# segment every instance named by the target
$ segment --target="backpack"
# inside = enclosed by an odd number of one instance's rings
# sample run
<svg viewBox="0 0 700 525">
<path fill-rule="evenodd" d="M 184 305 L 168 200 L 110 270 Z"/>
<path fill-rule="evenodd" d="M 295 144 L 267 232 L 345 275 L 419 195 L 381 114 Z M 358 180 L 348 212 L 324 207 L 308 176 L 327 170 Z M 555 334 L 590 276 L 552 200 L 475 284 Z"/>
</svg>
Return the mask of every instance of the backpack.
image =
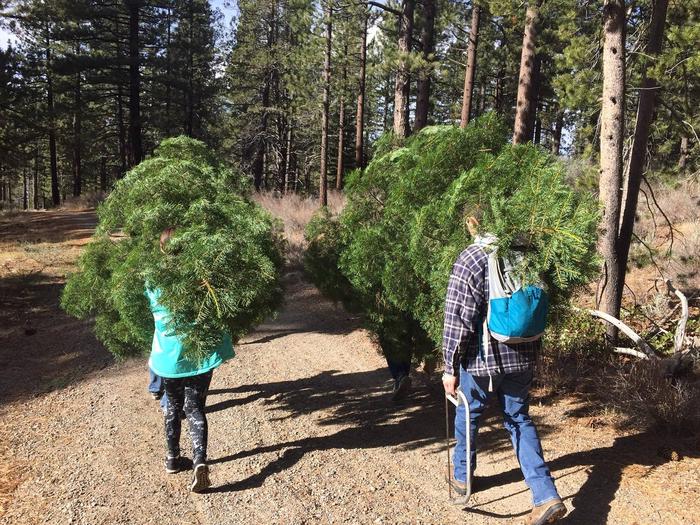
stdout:
<svg viewBox="0 0 700 525">
<path fill-rule="evenodd" d="M 497 237 L 488 234 L 483 237 L 479 236 L 475 239 L 475 244 L 481 247 L 488 256 L 488 274 L 489 294 L 487 306 L 487 313 L 484 323 L 483 331 L 485 350 L 488 350 L 488 334 L 501 343 L 514 344 L 535 341 L 542 337 L 545 330 L 549 299 L 542 286 L 532 285 L 523 286 L 515 271 L 519 259 L 511 260 L 498 257 Z"/>
</svg>

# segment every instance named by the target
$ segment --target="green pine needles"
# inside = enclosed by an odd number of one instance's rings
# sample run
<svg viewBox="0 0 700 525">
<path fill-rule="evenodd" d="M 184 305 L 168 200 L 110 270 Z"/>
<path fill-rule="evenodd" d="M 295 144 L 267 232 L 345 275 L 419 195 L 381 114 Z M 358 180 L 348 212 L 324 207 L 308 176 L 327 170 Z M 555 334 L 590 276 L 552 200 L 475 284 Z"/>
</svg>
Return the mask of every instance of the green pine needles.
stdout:
<svg viewBox="0 0 700 525">
<path fill-rule="evenodd" d="M 172 329 L 183 336 L 187 355 L 195 359 L 203 357 L 218 344 L 222 332 L 228 332 L 235 341 L 276 309 L 282 297 L 280 277 L 283 260 L 283 242 L 280 224 L 248 197 L 247 181 L 215 160 L 203 143 L 186 136 L 164 140 L 152 156 L 130 171 L 98 210 L 99 224 L 94 237 L 79 260 L 78 271 L 70 276 L 62 295 L 62 307 L 78 318 L 95 317 L 95 334 L 114 355 L 121 358 L 149 352 L 153 333 L 153 321 L 144 292 L 146 286 L 163 291 L 160 300 L 173 314 Z M 160 233 L 167 227 L 176 228 L 162 253 L 159 247 Z"/>
<path fill-rule="evenodd" d="M 481 217 L 480 231 L 496 234 L 502 254 L 516 249 L 524 254 L 520 272 L 525 282 L 545 282 L 555 302 L 564 299 L 594 276 L 598 270 L 595 252 L 598 207 L 592 195 L 575 193 L 565 182 L 563 166 L 542 150 L 532 145 L 516 146 L 506 145 L 506 129 L 493 114 L 478 119 L 464 130 L 449 126 L 428 127 L 408 139 L 404 147 L 376 157 L 363 173 L 355 172 L 347 183 L 348 204 L 339 217 L 332 217 L 326 212 L 317 215 L 307 229 L 306 269 L 322 291 L 364 312 L 386 353 L 399 352 L 409 344 L 418 356 L 428 355 L 440 346 L 445 293 L 452 266 L 459 253 L 472 243 L 464 220 L 472 214 Z"/>
</svg>

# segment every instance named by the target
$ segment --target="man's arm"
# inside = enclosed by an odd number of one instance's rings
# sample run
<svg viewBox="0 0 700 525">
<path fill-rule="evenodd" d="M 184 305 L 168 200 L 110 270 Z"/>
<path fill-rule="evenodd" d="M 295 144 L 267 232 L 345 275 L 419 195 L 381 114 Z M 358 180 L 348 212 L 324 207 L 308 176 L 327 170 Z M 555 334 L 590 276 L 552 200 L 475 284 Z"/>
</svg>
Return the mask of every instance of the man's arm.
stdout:
<svg viewBox="0 0 700 525">
<path fill-rule="evenodd" d="M 443 343 L 444 371 L 443 382 L 447 393 L 453 394 L 458 383 L 457 374 L 465 345 L 471 338 L 476 336 L 480 314 L 480 306 L 483 300 L 483 265 L 479 259 L 482 254 L 479 249 L 462 253 L 455 263 L 448 284 L 445 305 L 445 317 L 443 335 Z"/>
</svg>

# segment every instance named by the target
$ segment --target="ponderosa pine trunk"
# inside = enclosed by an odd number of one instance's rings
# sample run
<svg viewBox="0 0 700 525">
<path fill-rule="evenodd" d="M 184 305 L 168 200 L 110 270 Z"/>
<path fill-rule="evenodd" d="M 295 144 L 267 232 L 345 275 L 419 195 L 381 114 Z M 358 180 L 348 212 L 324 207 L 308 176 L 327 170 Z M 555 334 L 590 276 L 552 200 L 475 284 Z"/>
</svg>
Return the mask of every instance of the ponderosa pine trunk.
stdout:
<svg viewBox="0 0 700 525">
<path fill-rule="evenodd" d="M 194 107 L 194 93 L 193 78 L 194 74 L 193 69 L 193 45 L 194 35 L 193 37 L 194 25 L 193 0 L 188 0 L 188 21 L 189 25 L 188 32 L 188 75 L 187 98 L 187 123 L 186 132 L 188 136 L 193 137 L 194 125 L 194 116 L 195 112 Z"/>
<path fill-rule="evenodd" d="M 678 166 L 680 170 L 685 170 L 687 163 L 688 151 L 689 139 L 685 135 L 681 137 L 680 145 L 679 154 Z"/>
<path fill-rule="evenodd" d="M 619 318 L 624 277 L 620 270 L 620 262 L 617 239 L 621 212 L 621 194 L 623 171 L 624 114 L 625 98 L 625 11 L 624 0 L 605 0 L 603 15 L 604 34 L 603 53 L 603 80 L 600 141 L 600 171 L 599 194 L 603 215 L 600 225 L 599 238 L 599 250 L 603 258 L 602 279 L 599 301 L 601 311 Z M 606 330 L 611 341 L 617 340 L 617 329 L 608 323 Z"/>
<path fill-rule="evenodd" d="M 165 50 L 166 70 L 166 101 L 165 132 L 167 138 L 171 135 L 171 87 L 171 54 L 172 9 L 169 4 L 166 9 L 166 46 Z"/>
<path fill-rule="evenodd" d="M 287 126 L 286 135 L 286 154 L 284 176 L 284 183 L 283 194 L 286 195 L 289 190 L 289 176 L 292 171 L 292 158 L 293 136 L 293 126 L 294 124 L 293 119 L 290 118 Z"/>
<path fill-rule="evenodd" d="M 82 103 L 81 80 L 81 73 L 79 69 L 75 76 L 74 93 L 73 137 L 73 196 L 77 197 L 81 195 L 82 189 Z M 79 43 L 76 46 L 76 57 L 79 52 Z"/>
<path fill-rule="evenodd" d="M 471 20 L 471 24 L 467 52 L 467 63 L 465 72 L 465 76 L 461 114 L 460 127 L 464 128 L 469 124 L 472 103 L 473 89 L 476 70 L 476 62 L 481 8 L 477 3 L 473 3 Z"/>
<path fill-rule="evenodd" d="M 331 57 L 332 47 L 332 0 L 326 0 L 325 13 L 326 22 L 325 26 L 325 42 L 326 46 L 324 59 L 323 80 L 323 92 L 321 132 L 321 147 L 320 170 L 319 197 L 320 205 L 323 207 L 327 206 L 327 171 L 328 149 L 329 118 L 330 100 Z"/>
<path fill-rule="evenodd" d="M 347 80 L 347 43 L 344 48 L 341 85 L 339 101 L 338 145 L 337 152 L 336 179 L 336 189 L 341 191 L 343 184 L 344 167 L 345 129 L 345 105 L 344 96 Z"/>
<path fill-rule="evenodd" d="M 106 192 L 107 188 L 107 179 L 106 156 L 102 155 L 100 159 L 100 176 L 99 187 L 101 192 Z"/>
<path fill-rule="evenodd" d="M 399 59 L 395 82 L 394 97 L 393 131 L 396 138 L 400 140 L 410 135 L 409 112 L 410 82 L 409 60 L 408 56 L 411 50 L 415 4 L 415 0 L 403 0 L 402 4 L 401 15 L 399 18 L 399 32 L 398 47 Z"/>
<path fill-rule="evenodd" d="M 141 85 L 139 32 L 141 0 L 129 0 L 126 2 L 129 13 L 129 125 L 129 166 L 134 166 L 140 163 L 143 159 L 141 116 L 140 111 L 140 97 Z"/>
<path fill-rule="evenodd" d="M 527 142 L 532 138 L 534 119 L 532 118 L 535 108 L 534 92 L 535 70 L 537 64 L 536 55 L 537 29 L 539 18 L 539 11 L 543 0 L 530 0 L 527 7 L 521 57 L 514 129 L 512 144 L 519 144 Z"/>
<path fill-rule="evenodd" d="M 35 144 L 35 151 L 33 181 L 33 209 L 39 209 L 39 151 L 38 144 Z"/>
<path fill-rule="evenodd" d="M 360 57 L 360 69 L 357 102 L 355 133 L 355 167 L 361 169 L 364 167 L 364 124 L 365 102 L 366 78 L 366 63 L 367 41 L 368 15 L 365 13 L 363 31 L 361 40 Z"/>
<path fill-rule="evenodd" d="M 29 198 L 29 190 L 28 173 L 26 168 L 22 171 L 23 177 L 23 210 L 27 210 L 29 206 L 28 200 Z"/>
<path fill-rule="evenodd" d="M 119 21 L 119 17 L 115 17 L 116 54 L 117 74 L 116 120 L 117 124 L 117 131 L 119 146 L 120 172 L 118 176 L 123 177 L 128 169 L 127 162 L 127 144 L 126 129 L 124 119 L 124 106 L 123 99 L 124 95 L 123 91 L 121 70 L 123 55 L 122 57 L 121 37 L 121 33 Z"/>
<path fill-rule="evenodd" d="M 421 38 L 422 54 L 425 61 L 430 65 L 427 70 L 422 73 L 417 82 L 416 108 L 415 112 L 414 131 L 418 131 L 423 128 L 428 124 L 428 117 L 430 110 L 430 102 L 431 86 L 432 68 L 435 34 L 434 28 L 437 8 L 437 4 L 436 0 L 423 0 L 423 24 L 421 30 Z"/>
<path fill-rule="evenodd" d="M 557 157 L 560 153 L 561 143 L 561 139 L 563 127 L 563 113 L 557 107 L 555 123 L 552 138 L 551 149 L 551 153 Z"/>
<path fill-rule="evenodd" d="M 659 85 L 656 79 L 646 75 L 646 67 L 643 76 L 642 87 L 639 93 L 638 109 L 624 195 L 623 205 L 618 240 L 619 262 L 619 271 L 624 281 L 637 208 L 639 192 L 644 170 L 650 128 L 653 118 Z M 651 24 L 649 30 L 649 38 L 646 48 L 645 55 L 649 57 L 657 57 L 661 51 L 668 4 L 668 0 L 654 0 Z M 621 305 L 622 291 L 622 286 L 618 291 Z"/>
<path fill-rule="evenodd" d="M 51 193 L 53 206 L 59 206 L 61 201 L 58 177 L 57 157 L 54 102 L 53 83 L 50 31 L 47 23 L 46 30 L 46 44 L 45 53 L 46 63 L 47 99 L 48 121 L 49 149 L 51 182 Z"/>
</svg>

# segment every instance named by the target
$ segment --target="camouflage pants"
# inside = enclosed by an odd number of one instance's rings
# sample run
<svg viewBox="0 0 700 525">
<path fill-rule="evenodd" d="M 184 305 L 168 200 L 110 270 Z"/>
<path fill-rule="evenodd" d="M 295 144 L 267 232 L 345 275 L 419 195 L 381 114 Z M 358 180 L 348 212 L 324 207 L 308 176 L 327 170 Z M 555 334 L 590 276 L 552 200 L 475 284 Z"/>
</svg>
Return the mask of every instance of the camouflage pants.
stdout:
<svg viewBox="0 0 700 525">
<path fill-rule="evenodd" d="M 165 417 L 165 429 L 168 452 L 169 457 L 178 457 L 180 453 L 181 420 L 180 415 L 183 411 L 188 421 L 189 429 L 193 446 L 193 461 L 197 463 L 206 461 L 207 436 L 208 428 L 204 410 L 206 394 L 212 378 L 212 371 L 206 373 L 184 378 L 163 378 L 164 388 L 168 401 Z"/>
</svg>

